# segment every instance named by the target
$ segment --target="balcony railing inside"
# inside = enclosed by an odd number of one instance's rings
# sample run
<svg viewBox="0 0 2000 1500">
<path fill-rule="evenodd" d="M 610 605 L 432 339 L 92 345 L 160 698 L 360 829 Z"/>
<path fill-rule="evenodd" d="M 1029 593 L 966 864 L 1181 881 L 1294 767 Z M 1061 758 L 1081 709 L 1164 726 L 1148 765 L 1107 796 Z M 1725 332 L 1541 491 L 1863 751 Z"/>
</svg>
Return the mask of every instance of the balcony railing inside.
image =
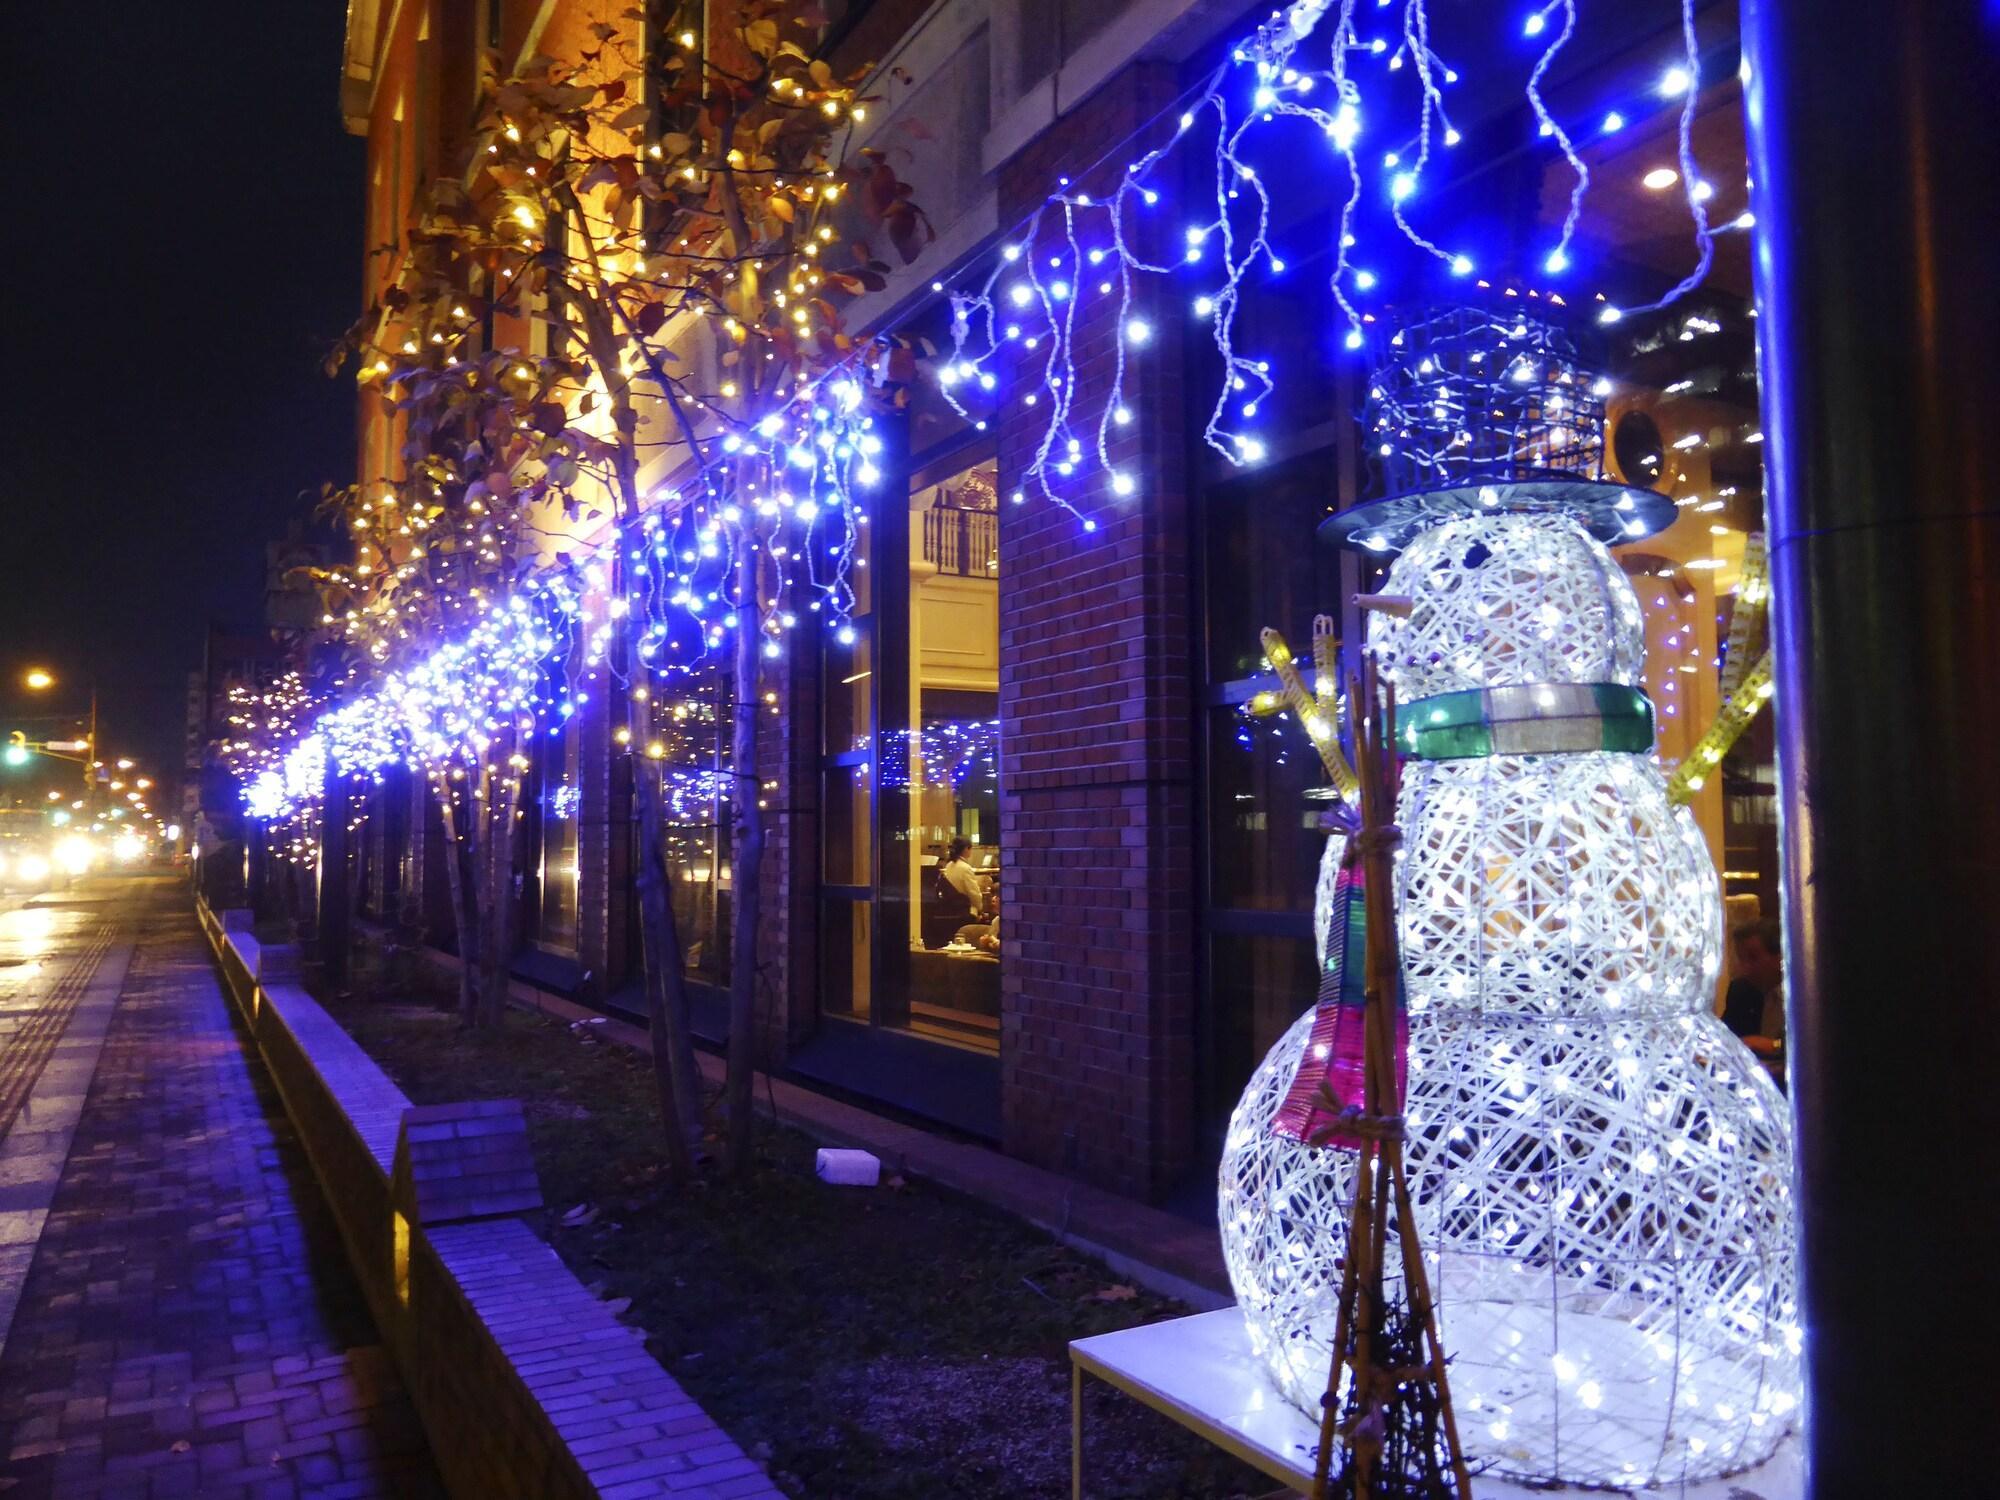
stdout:
<svg viewBox="0 0 2000 1500">
<path fill-rule="evenodd" d="M 937 506 L 922 512 L 921 559 L 941 573 L 970 577 L 997 578 L 999 571 L 999 552 L 996 512 Z"/>
</svg>

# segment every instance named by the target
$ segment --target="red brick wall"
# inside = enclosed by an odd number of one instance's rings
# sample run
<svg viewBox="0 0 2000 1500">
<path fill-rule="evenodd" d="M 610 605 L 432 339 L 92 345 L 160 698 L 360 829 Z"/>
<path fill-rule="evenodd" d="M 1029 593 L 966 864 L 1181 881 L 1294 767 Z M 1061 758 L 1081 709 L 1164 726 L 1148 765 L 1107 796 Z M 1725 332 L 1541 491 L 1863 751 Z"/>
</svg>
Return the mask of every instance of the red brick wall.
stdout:
<svg viewBox="0 0 2000 1500">
<path fill-rule="evenodd" d="M 1011 1152 L 1135 1196 L 1158 1197 L 1189 1160 L 1192 1132 L 1193 899 L 1190 608 L 1178 303 L 1135 302 L 1157 331 L 1147 353 L 1127 368 L 1127 404 L 1136 416 L 1113 450 L 1113 461 L 1140 481 L 1133 497 L 1117 498 L 1100 476 L 1087 502 L 1099 529 L 1088 536 L 1069 514 L 1032 496 L 1018 508 L 1008 504 L 1043 436 L 1045 408 L 1011 403 L 999 434 L 1002 503 L 1001 710 L 1005 727 L 1002 825 L 1008 865 L 1002 1036 L 1004 1146 Z M 1001 169 L 1000 222 L 1018 223 L 1064 174 L 1079 172 L 1166 107 L 1176 92 L 1171 69 L 1143 64 L 1129 69 Z M 1109 389 L 1118 333 L 1114 300 L 1079 325 L 1077 378 L 1095 392 Z M 1014 379 L 1040 380 L 1037 353 Z M 1106 183 L 1079 177 L 1076 188 L 1101 192 Z"/>
</svg>

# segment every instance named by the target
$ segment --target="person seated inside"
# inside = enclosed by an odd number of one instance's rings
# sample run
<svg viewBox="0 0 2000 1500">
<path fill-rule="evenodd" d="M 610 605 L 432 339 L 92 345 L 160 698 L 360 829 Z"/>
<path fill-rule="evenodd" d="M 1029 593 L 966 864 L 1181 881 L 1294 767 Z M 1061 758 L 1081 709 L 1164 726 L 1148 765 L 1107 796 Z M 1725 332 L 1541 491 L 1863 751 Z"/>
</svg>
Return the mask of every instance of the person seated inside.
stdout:
<svg viewBox="0 0 2000 1500">
<path fill-rule="evenodd" d="M 1781 1053 L 1784 1027 L 1782 983 L 1783 979 L 1781 929 L 1777 919 L 1767 917 L 1738 927 L 1732 932 L 1733 977 L 1725 996 L 1722 1018 L 1727 1028 L 1763 1059 L 1773 1059 Z"/>
<path fill-rule="evenodd" d="M 963 836 L 951 840 L 946 858 L 939 870 L 941 887 L 949 887 L 965 899 L 969 914 L 976 920 L 983 920 L 988 915 L 985 880 L 967 859 L 972 844 Z"/>
<path fill-rule="evenodd" d="M 960 926 L 986 920 L 984 882 L 965 857 L 971 846 L 969 840 L 959 836 L 951 841 L 945 859 L 938 867 L 925 903 L 923 922 L 925 947 L 942 948 Z"/>
</svg>

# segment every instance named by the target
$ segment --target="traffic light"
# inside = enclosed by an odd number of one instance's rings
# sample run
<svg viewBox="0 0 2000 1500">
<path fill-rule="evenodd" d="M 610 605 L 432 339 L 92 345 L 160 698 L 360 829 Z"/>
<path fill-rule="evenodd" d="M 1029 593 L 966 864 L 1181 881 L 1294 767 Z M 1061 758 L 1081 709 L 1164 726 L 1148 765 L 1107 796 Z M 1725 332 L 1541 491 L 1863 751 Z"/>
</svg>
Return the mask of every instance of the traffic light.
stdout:
<svg viewBox="0 0 2000 1500">
<path fill-rule="evenodd" d="M 17 730 L 11 733 L 10 740 L 4 752 L 0 757 L 9 767 L 17 767 L 27 764 L 31 757 L 31 752 L 27 744 L 24 732 Z"/>
</svg>

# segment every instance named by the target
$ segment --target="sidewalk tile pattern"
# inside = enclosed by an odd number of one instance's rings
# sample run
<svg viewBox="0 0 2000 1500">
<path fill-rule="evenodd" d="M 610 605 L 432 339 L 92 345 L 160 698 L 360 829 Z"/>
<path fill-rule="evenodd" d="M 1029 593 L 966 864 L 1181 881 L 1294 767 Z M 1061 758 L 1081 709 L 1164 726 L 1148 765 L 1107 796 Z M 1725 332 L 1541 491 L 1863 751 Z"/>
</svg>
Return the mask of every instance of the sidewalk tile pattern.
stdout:
<svg viewBox="0 0 2000 1500">
<path fill-rule="evenodd" d="M 0 1474 L 13 1481 L 5 1500 L 152 1500 L 156 1497 L 424 1497 L 440 1494 L 413 1410 L 375 1333 L 327 1212 L 275 1096 L 233 1026 L 199 938 L 172 895 L 133 884 L 139 944 L 0 1367 Z"/>
</svg>

